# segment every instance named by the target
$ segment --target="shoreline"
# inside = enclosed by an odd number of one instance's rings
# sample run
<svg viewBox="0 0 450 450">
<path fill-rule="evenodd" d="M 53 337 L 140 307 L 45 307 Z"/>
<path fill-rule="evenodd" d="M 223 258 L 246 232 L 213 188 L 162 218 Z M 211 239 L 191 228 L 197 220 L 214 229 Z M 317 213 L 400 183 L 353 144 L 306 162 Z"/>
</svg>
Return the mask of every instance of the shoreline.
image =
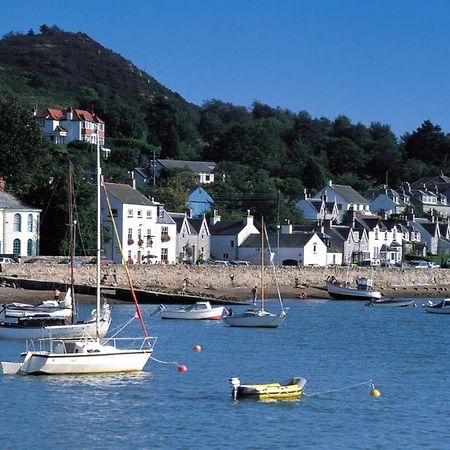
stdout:
<svg viewBox="0 0 450 450">
<path fill-rule="evenodd" d="M 402 286 L 380 289 L 383 297 L 404 298 L 423 298 L 450 297 L 450 285 L 443 285 L 441 286 Z M 33 304 L 37 304 L 45 300 L 53 299 L 53 291 L 49 290 L 40 290 L 6 287 L 0 286 L 0 304 L 14 302 L 20 302 Z M 238 301 L 251 301 L 251 293 L 248 288 L 230 287 L 226 288 L 195 288 L 186 290 L 186 295 L 223 300 Z M 325 288 L 314 287 L 310 286 L 301 286 L 297 288 L 290 286 L 280 286 L 280 293 L 283 300 L 292 301 L 301 301 L 314 299 L 321 300 L 333 300 L 328 294 Z M 80 294 L 76 294 L 76 301 L 81 304 L 95 304 L 96 299 L 94 295 Z M 277 291 L 272 289 L 266 289 L 265 293 L 265 297 L 269 299 L 277 299 L 278 295 Z M 130 304 L 133 302 L 109 298 L 108 299 L 109 304 Z M 180 295 L 180 304 L 183 297 L 182 290 L 174 293 Z M 161 288 L 161 292 L 167 292 L 167 291 Z M 299 298 L 304 294 L 306 298 Z M 356 301 L 365 301 L 363 300 L 353 300 Z M 155 304 L 160 303 L 156 300 Z"/>
</svg>

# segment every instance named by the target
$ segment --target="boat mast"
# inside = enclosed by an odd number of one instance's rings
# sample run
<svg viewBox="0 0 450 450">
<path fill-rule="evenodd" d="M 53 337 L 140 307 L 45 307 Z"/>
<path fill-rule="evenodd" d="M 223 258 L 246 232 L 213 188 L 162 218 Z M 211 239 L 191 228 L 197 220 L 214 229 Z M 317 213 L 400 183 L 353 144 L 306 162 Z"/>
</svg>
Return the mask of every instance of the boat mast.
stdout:
<svg viewBox="0 0 450 450">
<path fill-rule="evenodd" d="M 73 218 L 73 166 L 70 160 L 69 162 L 69 173 L 68 200 L 69 224 L 69 237 L 70 247 L 69 251 L 70 259 L 70 292 L 72 300 L 71 301 L 71 307 L 72 311 L 71 322 L 74 323 L 76 311 L 75 306 L 74 281 L 74 263 L 75 247 L 76 229 L 75 225 L 76 223 Z"/>
<path fill-rule="evenodd" d="M 96 123 L 96 132 L 97 144 L 96 148 L 97 174 L 97 219 L 97 235 L 96 268 L 96 339 L 99 340 L 100 303 L 100 273 L 101 251 L 101 199 L 100 195 L 101 177 L 100 151 L 99 136 L 99 127 Z"/>
<path fill-rule="evenodd" d="M 264 259 L 264 230 L 265 232 L 264 223 L 264 219 L 262 215 L 261 220 L 261 310 L 264 311 Z"/>
</svg>

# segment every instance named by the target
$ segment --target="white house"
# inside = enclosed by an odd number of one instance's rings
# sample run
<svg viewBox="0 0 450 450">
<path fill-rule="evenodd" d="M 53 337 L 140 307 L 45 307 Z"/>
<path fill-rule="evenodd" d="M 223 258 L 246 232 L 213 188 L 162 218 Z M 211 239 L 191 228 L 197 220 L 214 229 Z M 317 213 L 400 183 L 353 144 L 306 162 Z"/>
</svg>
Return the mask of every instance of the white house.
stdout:
<svg viewBox="0 0 450 450">
<path fill-rule="evenodd" d="M 318 198 L 314 198 L 308 197 L 305 191 L 304 198 L 298 202 L 296 206 L 303 212 L 303 217 L 307 220 L 313 221 L 324 220 L 330 220 L 328 219 L 339 220 L 339 210 L 336 201 L 326 201 L 324 197 Z"/>
<path fill-rule="evenodd" d="M 350 186 L 333 184 L 331 180 L 329 180 L 328 184 L 315 194 L 314 198 L 319 199 L 323 199 L 327 202 L 336 202 L 339 212 L 339 218 L 338 222 L 342 222 L 347 211 L 352 209 L 356 212 L 364 214 L 370 214 L 369 205 L 369 201 Z"/>
<path fill-rule="evenodd" d="M 240 246 L 250 234 L 259 234 L 259 230 L 255 226 L 253 222 L 253 216 L 248 212 L 243 221 L 231 222 L 222 222 L 219 215 L 214 211 L 209 228 L 211 235 L 211 241 L 210 254 L 211 258 L 218 260 L 238 260 L 243 258 L 240 254 Z"/>
<path fill-rule="evenodd" d="M 175 213 L 169 212 L 170 216 L 175 222 L 177 227 L 176 252 L 178 262 L 187 261 L 195 263 L 200 259 L 203 260 L 208 260 L 210 257 L 210 234 L 208 225 L 205 217 L 199 218 L 194 218 L 190 217 L 185 213 Z"/>
<path fill-rule="evenodd" d="M 395 214 L 401 214 L 406 212 L 407 208 L 411 206 L 410 197 L 403 191 L 398 192 L 385 186 L 382 188 L 376 188 L 368 190 L 365 194 L 365 196 L 369 201 L 369 207 L 371 212 L 378 214 L 385 214 L 388 216 Z"/>
<path fill-rule="evenodd" d="M 0 177 L 0 253 L 9 254 L 13 254 L 17 256 L 30 256 L 39 254 L 39 237 L 40 209 L 30 207 L 24 204 L 12 195 L 4 191 L 5 184 L 2 177 Z"/>
<path fill-rule="evenodd" d="M 327 266 L 327 248 L 325 244 L 315 232 L 299 232 L 290 234 L 269 234 L 269 243 L 264 243 L 266 249 L 264 257 L 265 265 L 275 264 L 277 260 L 283 265 L 312 266 L 310 265 Z M 261 258 L 261 239 L 260 235 L 252 234 L 243 242 L 239 249 L 240 258 L 248 261 L 254 264 L 260 264 Z"/>
<path fill-rule="evenodd" d="M 198 182 L 201 184 L 207 184 L 215 182 L 215 173 L 216 163 L 209 161 L 190 161 L 180 160 L 156 159 L 146 167 L 136 168 L 134 170 L 134 176 L 137 181 L 145 183 L 154 178 L 155 180 L 159 178 L 164 169 L 184 170 L 188 170 L 198 177 Z"/>
<path fill-rule="evenodd" d="M 176 223 L 170 216 L 162 204 L 149 199 L 128 184 L 105 183 L 106 188 L 111 206 L 112 214 L 118 230 L 118 234 L 122 245 L 125 259 L 131 263 L 175 263 L 177 258 L 176 251 Z M 103 246 L 106 257 L 120 263 L 122 259 L 120 249 L 114 231 L 104 195 L 102 190 L 102 221 L 108 231 L 109 239 L 105 241 Z"/>
<path fill-rule="evenodd" d="M 34 118 L 39 125 L 43 134 L 49 138 L 54 145 L 66 144 L 74 140 L 82 140 L 96 145 L 99 138 L 99 145 L 104 147 L 105 139 L 105 122 L 95 114 L 84 110 L 68 108 L 67 110 L 63 111 L 59 109 L 49 108 L 39 112 L 33 111 Z"/>
</svg>

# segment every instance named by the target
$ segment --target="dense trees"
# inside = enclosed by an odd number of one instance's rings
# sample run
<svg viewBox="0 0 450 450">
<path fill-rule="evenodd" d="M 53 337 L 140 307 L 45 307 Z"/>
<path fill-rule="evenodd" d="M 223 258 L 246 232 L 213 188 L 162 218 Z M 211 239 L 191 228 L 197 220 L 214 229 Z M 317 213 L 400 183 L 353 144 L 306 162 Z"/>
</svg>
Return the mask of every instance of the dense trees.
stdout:
<svg viewBox="0 0 450 450">
<path fill-rule="evenodd" d="M 286 219 L 301 220 L 294 206 L 305 189 L 311 193 L 320 188 L 330 177 L 335 183 L 348 184 L 361 191 L 386 182 L 394 188 L 402 181 L 413 181 L 422 176 L 449 172 L 450 137 L 438 125 L 426 120 L 415 130 L 397 139 L 389 125 L 375 122 L 367 126 L 342 115 L 332 120 L 323 117 L 315 118 L 305 111 L 295 112 L 256 102 L 249 108 L 213 99 L 207 101 L 200 107 L 190 104 L 120 56 L 106 49 L 82 33 L 67 33 L 54 26 L 41 25 L 39 33 L 10 33 L 0 40 L 0 95 L 4 100 L 0 102 L 0 175 L 5 177 L 8 188 L 22 199 L 43 210 L 43 251 L 57 253 L 66 233 L 64 219 L 68 160 L 73 162 L 83 216 L 79 231 L 86 239 L 79 242 L 79 247 L 90 247 L 91 200 L 92 192 L 88 179 L 95 167 L 94 152 L 90 145 L 80 142 L 57 148 L 53 147 L 43 138 L 30 114 L 30 97 L 42 107 L 78 107 L 94 111 L 106 121 L 107 145 L 112 154 L 103 166 L 106 180 L 122 182 L 132 168 L 146 166 L 154 157 L 193 160 L 210 160 L 218 163 L 218 181 L 207 188 L 216 202 L 215 206 L 224 218 L 242 217 L 247 209 L 258 215 L 264 213 L 268 223 Z M 187 173 L 167 173 L 158 185 L 140 186 L 147 195 L 152 195 L 172 210 L 183 210 L 188 190 L 196 181 Z M 53 239 L 46 242 L 44 231 L 49 232 Z"/>
</svg>

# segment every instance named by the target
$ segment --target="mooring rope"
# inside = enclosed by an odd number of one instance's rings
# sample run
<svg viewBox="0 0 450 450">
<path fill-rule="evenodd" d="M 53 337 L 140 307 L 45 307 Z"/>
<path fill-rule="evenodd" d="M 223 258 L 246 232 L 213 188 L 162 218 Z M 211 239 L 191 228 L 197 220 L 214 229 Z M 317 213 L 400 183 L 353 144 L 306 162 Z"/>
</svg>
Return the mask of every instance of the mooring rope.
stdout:
<svg viewBox="0 0 450 450">
<path fill-rule="evenodd" d="M 163 361 L 156 358 L 152 356 L 151 355 L 150 359 L 156 362 L 163 364 L 173 364 L 179 367 L 181 365 L 178 362 L 174 361 Z"/>
<path fill-rule="evenodd" d="M 319 395 L 331 393 L 338 392 L 365 385 L 367 384 L 369 387 L 373 387 L 374 383 L 373 384 L 373 380 L 369 380 L 363 382 L 347 386 L 341 388 L 324 391 L 312 393 L 310 394 L 303 393 L 304 396 L 309 397 L 319 396 Z"/>
</svg>

